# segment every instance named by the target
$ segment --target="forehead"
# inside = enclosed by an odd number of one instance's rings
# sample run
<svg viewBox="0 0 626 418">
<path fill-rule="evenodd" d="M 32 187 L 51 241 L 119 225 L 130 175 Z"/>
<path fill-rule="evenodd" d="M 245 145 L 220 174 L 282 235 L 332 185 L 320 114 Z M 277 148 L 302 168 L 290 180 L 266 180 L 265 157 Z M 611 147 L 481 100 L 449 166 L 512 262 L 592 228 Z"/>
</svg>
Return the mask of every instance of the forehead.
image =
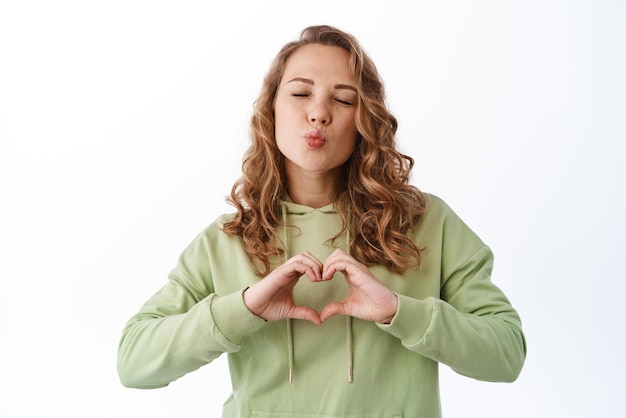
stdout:
<svg viewBox="0 0 626 418">
<path fill-rule="evenodd" d="M 331 46 L 319 44 L 309 44 L 301 47 L 291 54 L 286 63 L 283 79 L 288 81 L 290 77 L 325 78 L 333 78 L 337 81 L 347 82 L 352 80 L 349 64 L 349 53 L 345 49 L 335 46 Z"/>
</svg>

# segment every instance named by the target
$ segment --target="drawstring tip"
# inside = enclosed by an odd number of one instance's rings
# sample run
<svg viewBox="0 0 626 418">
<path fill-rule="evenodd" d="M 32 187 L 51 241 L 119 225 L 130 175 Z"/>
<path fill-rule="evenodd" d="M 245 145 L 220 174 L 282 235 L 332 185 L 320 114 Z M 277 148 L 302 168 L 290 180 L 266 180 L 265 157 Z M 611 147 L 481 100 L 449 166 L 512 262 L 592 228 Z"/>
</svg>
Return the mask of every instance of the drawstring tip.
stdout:
<svg viewBox="0 0 626 418">
<path fill-rule="evenodd" d="M 351 383 L 353 382 L 353 376 L 352 367 L 349 367 L 348 370 L 348 382 Z"/>
<path fill-rule="evenodd" d="M 293 383 L 293 371 L 290 367 L 289 372 L 289 382 L 290 384 Z"/>
</svg>

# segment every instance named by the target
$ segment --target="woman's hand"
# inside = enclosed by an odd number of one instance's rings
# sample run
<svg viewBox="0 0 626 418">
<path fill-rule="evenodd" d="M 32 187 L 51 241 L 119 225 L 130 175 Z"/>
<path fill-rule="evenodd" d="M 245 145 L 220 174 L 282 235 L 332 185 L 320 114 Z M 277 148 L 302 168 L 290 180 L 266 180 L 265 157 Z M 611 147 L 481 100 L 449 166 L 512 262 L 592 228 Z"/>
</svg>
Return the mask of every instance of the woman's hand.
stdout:
<svg viewBox="0 0 626 418">
<path fill-rule="evenodd" d="M 314 256 L 308 252 L 303 252 L 291 258 L 267 276 L 250 287 L 243 294 L 245 304 L 251 312 L 267 321 L 273 321 L 288 318 L 308 320 L 318 325 L 333 315 L 346 315 L 369 321 L 390 323 L 396 313 L 398 304 L 397 296 L 373 276 L 365 266 L 338 248 L 323 264 Z M 342 272 L 348 284 L 348 294 L 342 302 L 333 302 L 324 307 L 321 314 L 309 307 L 295 305 L 293 298 L 293 289 L 302 275 L 306 275 L 309 280 L 314 282 L 331 280 L 336 272 Z"/>
<path fill-rule="evenodd" d="M 301 276 L 306 275 L 309 280 L 314 282 L 322 280 L 323 264 L 314 256 L 307 252 L 302 252 L 289 259 L 282 265 L 274 270 L 270 274 L 247 289 L 243 294 L 244 302 L 248 309 L 257 316 L 268 321 L 273 321 L 287 318 L 291 318 L 308 320 L 318 325 L 322 322 L 318 313 L 310 307 L 298 306 L 294 303 L 292 290 Z"/>
<path fill-rule="evenodd" d="M 336 249 L 325 262 L 323 266 L 322 281 L 331 280 L 336 271 L 343 273 L 348 284 L 348 294 L 343 301 L 330 303 L 323 309 L 320 315 L 321 322 L 334 315 L 346 315 L 364 320 L 389 324 L 396 314 L 398 303 L 397 296 L 370 273 L 367 267 L 340 249 Z"/>
</svg>

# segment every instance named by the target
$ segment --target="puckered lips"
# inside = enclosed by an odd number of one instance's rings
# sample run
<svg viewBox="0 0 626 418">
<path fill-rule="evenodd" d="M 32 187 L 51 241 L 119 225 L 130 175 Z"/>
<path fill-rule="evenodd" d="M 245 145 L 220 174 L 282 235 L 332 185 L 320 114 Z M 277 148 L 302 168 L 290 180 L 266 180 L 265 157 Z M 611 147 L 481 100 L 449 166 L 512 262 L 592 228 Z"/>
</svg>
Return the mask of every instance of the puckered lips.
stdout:
<svg viewBox="0 0 626 418">
<path fill-rule="evenodd" d="M 310 129 L 305 135 L 305 140 L 309 148 L 314 149 L 318 149 L 324 146 L 326 142 L 326 137 L 323 131 L 316 129 Z"/>
</svg>

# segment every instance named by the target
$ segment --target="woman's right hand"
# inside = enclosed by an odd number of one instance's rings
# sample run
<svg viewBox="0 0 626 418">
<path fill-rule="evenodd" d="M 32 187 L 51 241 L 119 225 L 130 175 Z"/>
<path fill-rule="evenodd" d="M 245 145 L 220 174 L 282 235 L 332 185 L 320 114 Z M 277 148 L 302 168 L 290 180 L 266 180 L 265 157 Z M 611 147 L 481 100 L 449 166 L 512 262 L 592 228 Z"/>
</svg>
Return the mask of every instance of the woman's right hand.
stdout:
<svg viewBox="0 0 626 418">
<path fill-rule="evenodd" d="M 306 275 L 309 280 L 313 282 L 322 281 L 323 264 L 309 252 L 302 252 L 292 257 L 264 278 L 248 288 L 243 294 L 244 302 L 248 309 L 257 316 L 267 321 L 272 321 L 289 318 L 308 320 L 318 325 L 322 324 L 318 312 L 309 307 L 295 305 L 293 298 L 293 289 L 302 275 Z"/>
</svg>

